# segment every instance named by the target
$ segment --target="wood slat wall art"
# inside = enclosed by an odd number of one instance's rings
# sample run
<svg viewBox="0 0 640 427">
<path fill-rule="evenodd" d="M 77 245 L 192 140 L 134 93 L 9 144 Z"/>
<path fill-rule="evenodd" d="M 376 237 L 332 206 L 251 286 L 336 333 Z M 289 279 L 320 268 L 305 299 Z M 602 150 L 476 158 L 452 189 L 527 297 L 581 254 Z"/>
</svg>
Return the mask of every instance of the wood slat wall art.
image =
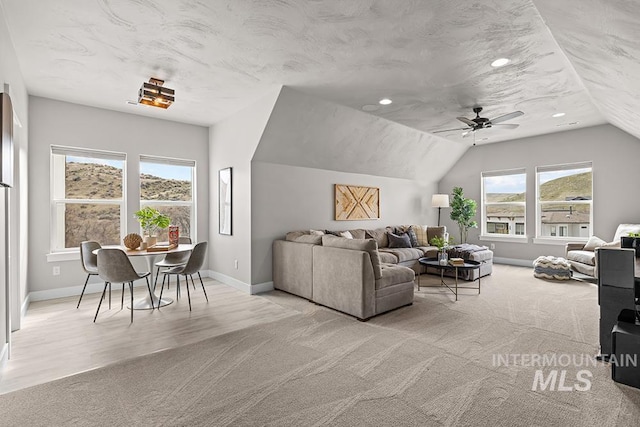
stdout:
<svg viewBox="0 0 640 427">
<path fill-rule="evenodd" d="M 353 186 L 347 185 L 335 184 L 335 220 L 359 220 L 380 219 L 379 196 L 379 188 L 373 187 Z"/>
</svg>

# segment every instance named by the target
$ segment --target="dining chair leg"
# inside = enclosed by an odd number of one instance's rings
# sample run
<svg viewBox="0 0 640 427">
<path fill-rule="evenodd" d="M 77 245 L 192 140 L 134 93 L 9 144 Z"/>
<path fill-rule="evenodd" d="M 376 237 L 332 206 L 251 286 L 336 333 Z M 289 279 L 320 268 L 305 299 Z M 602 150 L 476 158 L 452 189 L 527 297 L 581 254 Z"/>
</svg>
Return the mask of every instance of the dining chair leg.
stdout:
<svg viewBox="0 0 640 427">
<path fill-rule="evenodd" d="M 111 309 L 111 287 L 112 289 L 111 283 L 109 283 L 109 309 Z"/>
<path fill-rule="evenodd" d="M 105 294 L 107 287 L 108 282 L 105 282 L 105 284 L 97 310 L 93 320 L 94 324 L 95 322 L 101 306 L 101 304 L 105 296 Z"/>
<path fill-rule="evenodd" d="M 89 279 L 91 275 L 92 274 L 88 274 L 83 287 L 79 300 L 77 306 L 78 309 L 79 307 L 79 306 L 83 296 L 86 289 L 87 284 Z"/>
<path fill-rule="evenodd" d="M 150 283 L 147 275 L 146 277 L 145 277 L 149 293 L 152 306 L 152 310 L 156 308 L 155 307 L 153 304 L 153 295 L 151 290 Z M 160 304 L 160 302 L 158 302 L 158 307 Z"/>
<path fill-rule="evenodd" d="M 190 291 L 189 286 L 188 279 L 186 275 L 185 276 L 186 286 L 185 286 L 187 290 L 189 306 L 190 312 L 191 310 Z M 178 281 L 179 279 L 179 274 L 178 276 Z"/>
<path fill-rule="evenodd" d="M 133 310 L 134 312 L 133 303 L 133 281 L 131 281 L 130 283 L 129 281 L 130 295 L 130 301 L 131 321 L 129 322 L 133 323 Z"/>
<path fill-rule="evenodd" d="M 202 280 L 200 280 L 201 282 L 201 284 L 203 291 L 204 294 L 207 302 L 208 302 L 208 297 L 204 286 Z M 193 275 L 191 275 L 191 278 L 193 284 Z M 194 287 L 195 289 L 195 285 L 194 283 Z"/>
<path fill-rule="evenodd" d="M 125 289 L 125 283 L 122 284 L 121 302 L 121 310 L 123 309 L 123 305 Z"/>
<path fill-rule="evenodd" d="M 164 288 L 165 281 L 167 277 L 166 273 L 163 278 L 161 289 L 160 296 L 159 295 L 158 310 L 160 307 L 160 302 L 162 298 L 162 295 Z"/>
<path fill-rule="evenodd" d="M 177 281 L 176 290 L 176 299 L 180 298 L 179 297 L 180 291 L 180 283 L 179 274 L 176 274 Z"/>
<path fill-rule="evenodd" d="M 156 269 L 156 273 L 155 277 L 153 290 L 155 291 L 157 285 L 158 277 L 160 269 L 160 267 L 157 267 Z"/>
</svg>

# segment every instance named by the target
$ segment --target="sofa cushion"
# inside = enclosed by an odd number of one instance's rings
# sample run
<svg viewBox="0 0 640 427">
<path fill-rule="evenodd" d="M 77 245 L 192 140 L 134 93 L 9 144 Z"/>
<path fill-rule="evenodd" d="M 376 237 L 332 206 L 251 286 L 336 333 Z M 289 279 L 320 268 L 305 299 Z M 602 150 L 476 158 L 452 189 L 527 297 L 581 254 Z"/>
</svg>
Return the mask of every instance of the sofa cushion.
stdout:
<svg viewBox="0 0 640 427">
<path fill-rule="evenodd" d="M 429 242 L 427 240 L 427 231 L 426 233 L 427 226 L 419 225 L 411 225 L 410 227 L 414 232 L 416 234 L 417 240 L 417 245 L 415 246 L 429 246 Z"/>
<path fill-rule="evenodd" d="M 437 227 L 426 227 L 427 240 L 428 244 L 426 245 L 420 245 L 423 246 L 428 246 L 434 237 L 438 237 L 444 239 L 446 231 L 446 227 L 444 226 L 441 226 Z"/>
<path fill-rule="evenodd" d="M 579 250 L 575 250 L 567 252 L 567 259 L 578 262 L 584 264 L 595 266 L 595 252 L 591 251 Z"/>
<path fill-rule="evenodd" d="M 322 245 L 324 246 L 356 250 L 364 251 L 368 252 L 370 257 L 373 268 L 374 276 L 378 280 L 381 276 L 381 263 L 377 247 L 377 242 L 373 239 L 367 239 L 363 240 L 359 239 L 349 239 L 326 234 L 322 236 Z"/>
<path fill-rule="evenodd" d="M 365 230 L 363 229 L 354 229 L 352 230 L 347 230 L 350 232 L 354 239 L 365 239 Z"/>
<path fill-rule="evenodd" d="M 405 233 L 401 234 L 395 234 L 388 231 L 389 248 L 410 248 L 411 244 L 409 236 Z"/>
<path fill-rule="evenodd" d="M 397 258 L 398 262 L 403 262 L 407 261 L 416 260 L 423 256 L 424 256 L 424 252 L 417 248 L 384 248 L 379 250 L 380 252 L 391 253 Z"/>
<path fill-rule="evenodd" d="M 410 226 L 407 230 L 406 233 L 410 240 L 411 246 L 411 247 L 415 247 L 419 246 L 418 241 L 417 235 L 415 232 L 414 228 Z"/>
<path fill-rule="evenodd" d="M 388 252 L 390 248 L 383 248 L 378 250 L 379 255 L 381 263 L 387 263 L 396 264 L 398 263 L 398 259 L 396 255 L 391 252 Z"/>
<path fill-rule="evenodd" d="M 413 281 L 415 277 L 415 273 L 411 268 L 387 264 L 383 264 L 381 270 L 381 277 L 375 281 L 375 285 L 376 289 L 380 289 L 399 284 Z"/>
<path fill-rule="evenodd" d="M 389 227 L 385 228 L 381 228 L 369 230 L 365 230 L 365 238 L 370 239 L 372 238 L 376 240 L 378 248 L 384 248 L 389 246 L 388 242 L 387 231 L 394 231 Z"/>
<path fill-rule="evenodd" d="M 291 232 L 286 234 L 285 240 L 293 242 L 304 243 L 308 243 L 317 245 L 321 244 L 321 236 L 317 235 L 309 234 L 309 232 L 303 231 L 297 231 Z"/>
<path fill-rule="evenodd" d="M 591 236 L 583 248 L 584 251 L 589 251 L 593 252 L 598 247 L 600 247 L 607 243 L 606 242 L 598 237 L 594 235 L 595 236 Z"/>
</svg>

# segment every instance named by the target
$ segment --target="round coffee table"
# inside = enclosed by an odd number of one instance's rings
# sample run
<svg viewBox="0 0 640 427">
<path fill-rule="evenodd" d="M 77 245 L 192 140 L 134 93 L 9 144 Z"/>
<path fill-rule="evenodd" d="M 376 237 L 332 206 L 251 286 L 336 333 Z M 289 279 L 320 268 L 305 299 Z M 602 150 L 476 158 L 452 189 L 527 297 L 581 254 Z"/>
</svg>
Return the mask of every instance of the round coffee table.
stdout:
<svg viewBox="0 0 640 427">
<path fill-rule="evenodd" d="M 423 257 L 418 260 L 418 262 L 426 267 L 430 267 L 438 269 L 440 272 L 441 284 L 454 293 L 456 302 L 458 299 L 458 289 L 477 289 L 479 295 L 480 293 L 481 281 L 480 274 L 478 274 L 478 287 L 464 286 L 458 286 L 458 274 L 459 270 L 465 271 L 466 270 L 474 270 L 480 268 L 481 262 L 470 260 L 465 260 L 463 265 L 453 265 L 449 264 L 443 265 L 439 264 L 438 259 L 433 257 Z M 453 288 L 444 281 L 444 270 L 452 270 L 455 274 L 455 284 Z M 420 281 L 418 281 L 418 290 L 420 290 Z"/>
</svg>

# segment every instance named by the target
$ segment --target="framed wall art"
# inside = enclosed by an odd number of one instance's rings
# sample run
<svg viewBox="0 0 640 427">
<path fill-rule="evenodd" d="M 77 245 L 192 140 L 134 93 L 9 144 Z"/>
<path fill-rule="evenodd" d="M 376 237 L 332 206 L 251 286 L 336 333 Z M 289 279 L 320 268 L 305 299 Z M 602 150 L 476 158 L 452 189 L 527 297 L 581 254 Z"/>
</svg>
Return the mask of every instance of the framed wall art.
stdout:
<svg viewBox="0 0 640 427">
<path fill-rule="evenodd" d="M 356 186 L 335 184 L 335 220 L 357 220 L 380 219 L 379 193 L 379 188 L 373 187 Z"/>
<path fill-rule="evenodd" d="M 232 235 L 232 167 L 219 170 L 219 234 L 228 235 Z"/>
</svg>

